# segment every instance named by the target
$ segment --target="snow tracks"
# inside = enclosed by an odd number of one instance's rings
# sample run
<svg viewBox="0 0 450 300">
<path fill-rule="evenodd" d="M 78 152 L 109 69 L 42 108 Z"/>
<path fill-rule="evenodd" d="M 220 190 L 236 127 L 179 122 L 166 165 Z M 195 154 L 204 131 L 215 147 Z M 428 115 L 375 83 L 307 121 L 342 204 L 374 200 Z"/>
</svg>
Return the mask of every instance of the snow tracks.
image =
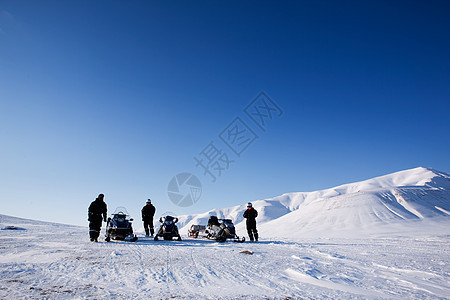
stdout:
<svg viewBox="0 0 450 300">
<path fill-rule="evenodd" d="M 86 228 L 45 225 L 17 224 L 26 230 L 0 232 L 0 299 L 71 299 L 75 298 L 144 299 L 279 299 L 318 299 L 323 298 L 346 299 L 397 299 L 414 298 L 445 299 L 450 294 L 449 245 L 450 236 L 446 235 L 417 238 L 377 239 L 311 239 L 300 242 L 276 241 L 264 240 L 258 243 L 219 243 L 198 239 L 186 239 L 181 242 L 173 241 L 154 241 L 150 238 L 140 237 L 136 243 L 124 242 L 89 242 Z M 246 250 L 252 255 L 239 253 Z"/>
</svg>

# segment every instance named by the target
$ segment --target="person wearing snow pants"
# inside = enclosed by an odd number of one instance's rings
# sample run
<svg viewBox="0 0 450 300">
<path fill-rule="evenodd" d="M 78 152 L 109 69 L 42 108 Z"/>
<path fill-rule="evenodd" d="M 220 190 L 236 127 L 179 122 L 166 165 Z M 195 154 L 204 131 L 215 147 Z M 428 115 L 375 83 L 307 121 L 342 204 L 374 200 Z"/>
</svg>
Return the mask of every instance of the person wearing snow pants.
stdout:
<svg viewBox="0 0 450 300">
<path fill-rule="evenodd" d="M 156 209 L 152 204 L 150 199 L 146 200 L 146 205 L 142 208 L 141 213 L 142 211 L 142 219 L 144 227 L 146 234 L 148 237 L 150 232 L 151 236 L 155 235 L 154 234 L 154 230 L 153 219 Z"/>
<path fill-rule="evenodd" d="M 246 221 L 247 231 L 251 242 L 255 240 L 258 241 L 258 233 L 256 227 L 256 217 L 258 216 L 258 212 L 252 207 L 252 203 L 249 202 L 247 206 L 247 210 L 244 212 L 243 217 L 247 219 Z"/>
<path fill-rule="evenodd" d="M 89 230 L 90 236 L 90 240 L 93 242 L 98 242 L 98 236 L 99 238 L 102 222 L 102 218 L 104 222 L 106 222 L 107 210 L 107 206 L 103 199 L 104 199 L 104 194 L 100 194 L 90 205 L 88 211 Z"/>
</svg>

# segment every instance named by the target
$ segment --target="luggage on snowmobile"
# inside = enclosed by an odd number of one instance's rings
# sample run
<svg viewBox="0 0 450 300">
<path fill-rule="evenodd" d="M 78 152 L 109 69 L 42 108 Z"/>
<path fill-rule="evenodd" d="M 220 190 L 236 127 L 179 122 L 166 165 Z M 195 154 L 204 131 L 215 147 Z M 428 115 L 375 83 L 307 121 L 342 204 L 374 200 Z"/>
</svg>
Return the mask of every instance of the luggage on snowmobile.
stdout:
<svg viewBox="0 0 450 300">
<path fill-rule="evenodd" d="M 188 231 L 188 236 L 191 237 L 197 238 L 199 235 L 199 233 L 204 233 L 206 226 L 202 225 L 191 225 L 190 229 Z"/>
<path fill-rule="evenodd" d="M 123 207 L 117 207 L 111 218 L 110 216 L 107 221 L 106 232 L 106 236 L 105 241 L 110 242 L 111 239 L 116 240 L 125 240 L 128 236 L 130 239 L 130 241 L 135 242 L 138 238 L 133 232 L 131 221 L 132 223 L 133 219 L 130 219 L 127 210 Z"/>
<path fill-rule="evenodd" d="M 240 238 L 236 234 L 235 228 L 233 223 L 231 219 L 219 219 L 215 216 L 211 216 L 208 221 L 208 225 L 206 227 L 201 225 L 192 225 L 190 230 L 193 231 L 193 237 L 197 237 L 199 236 L 203 237 L 220 242 L 224 242 L 228 239 L 231 239 L 236 242 L 245 242 L 245 237 Z M 194 228 L 198 228 L 197 232 Z"/>
<path fill-rule="evenodd" d="M 162 217 L 158 220 L 162 223 L 157 233 L 154 238 L 155 241 L 158 241 L 158 237 L 162 237 L 165 240 L 172 240 L 175 236 L 179 242 L 180 241 L 182 240 L 177 227 L 175 224 L 178 222 L 178 218 L 175 218 L 171 216 L 165 216 L 167 217 Z"/>
</svg>

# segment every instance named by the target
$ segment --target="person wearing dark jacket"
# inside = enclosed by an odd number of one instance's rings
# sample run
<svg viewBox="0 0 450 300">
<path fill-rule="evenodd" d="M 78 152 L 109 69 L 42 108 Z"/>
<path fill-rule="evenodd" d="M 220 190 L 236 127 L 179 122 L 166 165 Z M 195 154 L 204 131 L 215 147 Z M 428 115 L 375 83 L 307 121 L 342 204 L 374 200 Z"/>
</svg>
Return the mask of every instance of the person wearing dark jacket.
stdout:
<svg viewBox="0 0 450 300">
<path fill-rule="evenodd" d="M 154 206 L 152 204 L 150 199 L 146 200 L 146 205 L 142 208 L 141 213 L 142 211 L 142 220 L 144 224 L 144 228 L 146 233 L 146 236 L 149 236 L 149 230 L 152 237 L 154 235 L 154 231 L 153 218 L 156 210 Z"/>
<path fill-rule="evenodd" d="M 251 242 L 255 240 L 258 241 L 258 233 L 256 227 L 256 217 L 258 216 L 258 212 L 252 207 L 252 203 L 249 202 L 247 206 L 247 210 L 244 212 L 243 217 L 247 219 L 246 221 L 247 231 Z"/>
<path fill-rule="evenodd" d="M 104 200 L 104 194 L 100 194 L 90 205 L 88 211 L 89 230 L 90 236 L 90 240 L 93 242 L 98 242 L 98 237 L 99 237 L 102 224 L 102 220 L 106 223 L 107 210 L 107 206 Z"/>
</svg>

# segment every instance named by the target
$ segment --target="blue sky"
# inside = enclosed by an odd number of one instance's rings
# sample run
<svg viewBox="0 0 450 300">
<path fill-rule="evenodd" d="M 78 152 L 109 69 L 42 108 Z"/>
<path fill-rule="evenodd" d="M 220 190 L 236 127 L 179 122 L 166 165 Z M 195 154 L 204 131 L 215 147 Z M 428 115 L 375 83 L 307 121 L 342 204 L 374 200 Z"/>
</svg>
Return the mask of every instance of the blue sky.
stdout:
<svg viewBox="0 0 450 300">
<path fill-rule="evenodd" d="M 111 212 L 118 206 L 125 206 L 136 219 L 147 198 L 152 198 L 159 214 L 170 211 L 176 214 L 199 213 L 214 208 L 231 206 L 288 192 L 317 190 L 419 166 L 431 167 L 446 172 L 450 171 L 449 113 L 450 109 L 450 22 L 448 16 L 450 4 L 444 1 L 228 1 L 0 1 L 0 189 L 1 213 L 21 217 L 85 225 L 87 205 L 100 193 L 104 193 Z M 166 191 L 171 177 L 183 172 L 193 173 L 202 182 L 202 197 L 191 207 L 179 207 L 171 202 Z M 219 135 L 236 117 L 240 117 L 259 137 L 238 157 L 220 141 Z M 213 183 L 195 163 L 194 159 L 212 141 L 234 161 Z M 282 109 L 283 114 L 267 122 L 265 133 L 244 114 L 244 109 L 263 90 Z"/>
</svg>

